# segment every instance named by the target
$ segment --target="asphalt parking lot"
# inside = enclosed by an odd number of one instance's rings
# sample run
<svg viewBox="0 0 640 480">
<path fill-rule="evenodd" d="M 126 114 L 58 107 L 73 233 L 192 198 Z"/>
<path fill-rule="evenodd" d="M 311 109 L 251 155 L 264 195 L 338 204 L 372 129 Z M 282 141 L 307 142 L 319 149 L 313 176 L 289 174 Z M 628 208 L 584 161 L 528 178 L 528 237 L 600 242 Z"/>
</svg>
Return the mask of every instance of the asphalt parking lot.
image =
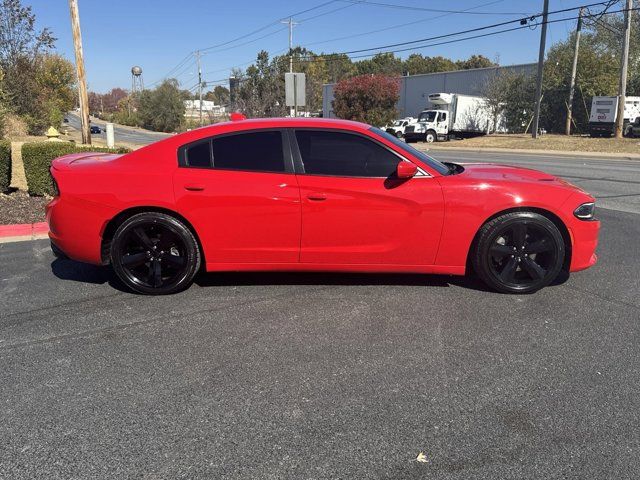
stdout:
<svg viewBox="0 0 640 480">
<path fill-rule="evenodd" d="M 122 291 L 108 269 L 53 258 L 46 241 L 0 244 L 0 478 L 160 478 L 531 479 L 640 478 L 640 274 L 640 217 L 635 207 L 640 190 L 631 173 L 605 174 L 584 166 L 575 176 L 589 177 L 601 196 L 613 195 L 597 213 L 603 224 L 598 265 L 530 296 L 496 295 L 471 279 L 418 275 L 230 274 L 203 275 L 190 290 L 172 297 L 143 297 Z M 414 460 L 423 451 L 426 464 Z M 638 175 L 640 164 L 628 169 Z"/>
</svg>

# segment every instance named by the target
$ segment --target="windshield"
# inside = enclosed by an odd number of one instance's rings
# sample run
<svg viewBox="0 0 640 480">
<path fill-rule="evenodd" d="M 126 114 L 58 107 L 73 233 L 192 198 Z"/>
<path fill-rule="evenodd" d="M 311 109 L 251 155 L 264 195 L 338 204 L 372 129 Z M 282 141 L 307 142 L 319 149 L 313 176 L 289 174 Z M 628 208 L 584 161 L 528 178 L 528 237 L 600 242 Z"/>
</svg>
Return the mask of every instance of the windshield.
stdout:
<svg viewBox="0 0 640 480">
<path fill-rule="evenodd" d="M 391 142 L 402 150 L 415 157 L 438 172 L 442 175 L 447 175 L 450 173 L 450 169 L 444 164 L 436 160 L 394 136 L 375 127 L 371 127 L 370 130 L 377 135 Z"/>
<path fill-rule="evenodd" d="M 397 120 L 393 122 L 393 126 L 400 126 L 402 125 L 402 121 L 398 120 Z"/>
<path fill-rule="evenodd" d="M 425 112 L 422 112 L 419 116 L 418 121 L 421 122 L 426 122 L 431 123 L 429 122 L 434 122 L 436 117 L 437 113 L 436 111 L 429 111 Z"/>
</svg>

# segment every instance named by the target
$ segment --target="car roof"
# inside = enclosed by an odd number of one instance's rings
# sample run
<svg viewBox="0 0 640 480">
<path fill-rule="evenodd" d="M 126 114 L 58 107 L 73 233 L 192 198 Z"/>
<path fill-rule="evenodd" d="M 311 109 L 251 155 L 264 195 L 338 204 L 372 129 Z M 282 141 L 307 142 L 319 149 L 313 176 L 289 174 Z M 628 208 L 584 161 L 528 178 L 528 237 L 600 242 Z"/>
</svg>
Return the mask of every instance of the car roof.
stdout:
<svg viewBox="0 0 640 480">
<path fill-rule="evenodd" d="M 372 127 L 367 124 L 355 121 L 329 118 L 321 118 L 288 117 L 284 118 L 259 118 L 247 119 L 236 121 L 223 122 L 203 127 L 197 130 L 215 129 L 224 128 L 225 130 L 232 126 L 231 130 L 242 130 L 254 128 L 305 127 L 330 128 L 336 128 L 354 130 L 367 130 Z"/>
</svg>

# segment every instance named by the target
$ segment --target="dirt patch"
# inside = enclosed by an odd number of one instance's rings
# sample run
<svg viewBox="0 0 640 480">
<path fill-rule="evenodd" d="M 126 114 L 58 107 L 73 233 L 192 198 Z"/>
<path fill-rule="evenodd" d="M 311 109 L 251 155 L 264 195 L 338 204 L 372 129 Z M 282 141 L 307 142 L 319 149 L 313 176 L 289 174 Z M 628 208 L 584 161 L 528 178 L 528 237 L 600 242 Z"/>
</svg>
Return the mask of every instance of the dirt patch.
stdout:
<svg viewBox="0 0 640 480">
<path fill-rule="evenodd" d="M 497 148 L 543 150 L 550 150 L 572 152 L 624 153 L 640 154 L 640 138 L 625 138 L 621 139 L 609 138 L 591 138 L 587 136 L 570 136 L 550 134 L 544 135 L 537 139 L 533 139 L 530 135 L 513 134 L 509 135 L 502 135 L 498 134 L 460 140 L 430 144 L 435 148 L 486 148 L 490 149 Z M 426 145 L 420 142 L 420 146 Z"/>
<path fill-rule="evenodd" d="M 45 206 L 50 200 L 50 198 L 44 197 L 34 197 L 22 192 L 15 192 L 8 195 L 0 194 L 0 225 L 34 223 L 45 221 Z"/>
</svg>

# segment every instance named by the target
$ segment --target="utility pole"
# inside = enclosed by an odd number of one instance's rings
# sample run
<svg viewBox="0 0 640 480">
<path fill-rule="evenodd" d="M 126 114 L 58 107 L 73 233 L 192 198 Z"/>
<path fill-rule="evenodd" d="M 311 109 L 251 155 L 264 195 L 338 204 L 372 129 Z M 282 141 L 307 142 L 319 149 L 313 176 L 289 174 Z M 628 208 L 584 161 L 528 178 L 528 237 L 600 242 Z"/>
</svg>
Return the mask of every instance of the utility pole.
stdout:
<svg viewBox="0 0 640 480">
<path fill-rule="evenodd" d="M 534 118 L 532 136 L 534 139 L 538 138 L 539 123 L 540 107 L 542 95 L 542 88 L 543 72 L 545 52 L 548 14 L 549 0 L 544 0 L 543 15 L 540 44 L 539 56 L 537 74 L 536 99 L 534 114 Z"/>
<path fill-rule="evenodd" d="M 69 0 L 69 4 L 73 36 L 75 51 L 76 69 L 78 80 L 78 87 L 80 111 L 81 127 L 82 143 L 91 145 L 91 137 L 89 119 L 89 106 L 86 80 L 86 76 L 83 57 L 82 42 L 78 9 L 77 0 Z"/>
<path fill-rule="evenodd" d="M 583 8 L 580 8 L 576 30 L 575 39 L 574 55 L 573 60 L 569 95 L 567 107 L 567 115 L 565 131 L 566 135 L 571 135 L 572 111 L 572 106 L 574 98 L 577 67 L 579 48 L 582 24 Z"/>
<path fill-rule="evenodd" d="M 633 0 L 626 0 L 625 17 L 625 27 L 621 63 L 619 85 L 619 90 L 618 107 L 615 130 L 615 138 L 623 138 L 624 118 L 624 110 L 626 99 L 626 90 L 628 66 L 629 52 L 631 21 L 631 13 L 633 6 Z"/>
<path fill-rule="evenodd" d="M 203 127 L 203 114 L 202 103 L 203 99 L 202 90 L 202 77 L 201 60 L 200 62 L 201 57 L 201 53 L 198 49 L 195 53 L 197 63 L 198 73 L 198 80 L 199 102 L 199 118 L 200 126 Z"/>
<path fill-rule="evenodd" d="M 285 21 L 282 21 L 279 23 L 288 24 L 289 30 L 289 73 L 293 73 L 293 51 L 292 53 L 293 45 L 293 27 L 299 23 L 293 21 L 292 17 L 289 17 L 289 19 Z M 290 107 L 290 115 L 294 117 L 294 107 Z"/>
</svg>

